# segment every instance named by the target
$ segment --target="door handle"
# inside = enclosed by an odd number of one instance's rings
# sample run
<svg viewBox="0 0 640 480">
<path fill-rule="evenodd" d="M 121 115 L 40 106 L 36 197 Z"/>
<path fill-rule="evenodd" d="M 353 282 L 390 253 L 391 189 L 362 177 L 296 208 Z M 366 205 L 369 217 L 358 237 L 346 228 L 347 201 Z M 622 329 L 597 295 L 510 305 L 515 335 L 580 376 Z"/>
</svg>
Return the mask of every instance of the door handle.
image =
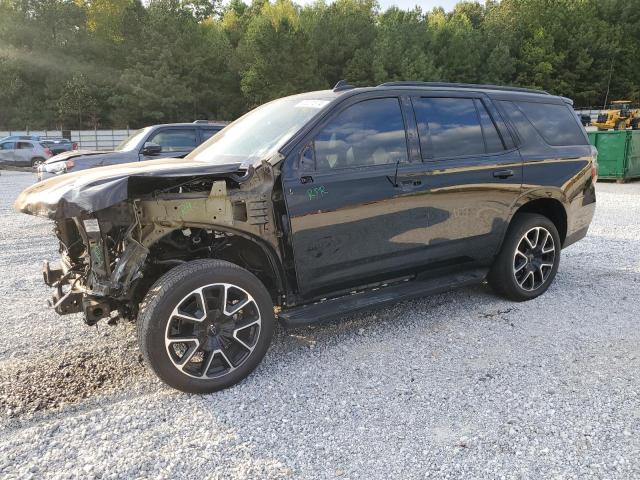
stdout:
<svg viewBox="0 0 640 480">
<path fill-rule="evenodd" d="M 300 178 L 300 182 L 303 184 L 313 183 L 313 177 L 311 176 L 301 176 Z"/>
<path fill-rule="evenodd" d="M 514 171 L 512 170 L 499 170 L 493 172 L 493 177 L 497 178 L 504 179 L 514 176 Z"/>
<path fill-rule="evenodd" d="M 409 179 L 407 180 L 400 180 L 396 186 L 402 189 L 403 190 L 411 190 L 412 188 L 416 188 L 422 185 L 422 180 L 418 179 Z"/>
</svg>

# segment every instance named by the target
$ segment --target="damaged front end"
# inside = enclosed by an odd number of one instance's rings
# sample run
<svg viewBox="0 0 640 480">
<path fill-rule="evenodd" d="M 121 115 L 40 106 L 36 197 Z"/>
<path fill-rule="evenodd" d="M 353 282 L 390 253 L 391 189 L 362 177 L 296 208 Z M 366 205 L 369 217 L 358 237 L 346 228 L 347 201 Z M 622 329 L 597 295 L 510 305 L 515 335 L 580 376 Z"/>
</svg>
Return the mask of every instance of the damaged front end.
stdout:
<svg viewBox="0 0 640 480">
<path fill-rule="evenodd" d="M 102 318 L 110 318 L 115 311 L 122 318 L 135 319 L 140 302 L 152 284 L 172 267 L 197 258 L 222 258 L 242 264 L 279 291 L 278 275 L 267 273 L 277 270 L 277 238 L 271 198 L 274 185 L 274 169 L 269 163 L 257 169 L 240 170 L 237 165 L 220 168 L 174 160 L 160 169 L 157 163 L 141 170 L 140 165 L 98 169 L 81 175 L 69 175 L 36 184 L 23 192 L 16 202 L 16 208 L 25 213 L 47 216 L 55 221 L 55 233 L 59 240 L 61 260 L 57 265 L 44 264 L 43 275 L 46 284 L 55 289 L 50 304 L 60 315 L 83 312 L 86 323 L 92 325 Z M 248 244 L 261 243 L 264 253 L 257 253 Z"/>
<path fill-rule="evenodd" d="M 56 290 L 49 302 L 56 312 L 61 315 L 73 313 L 84 312 L 86 324 L 92 325 L 102 318 L 109 317 L 112 310 L 119 310 L 124 317 L 131 314 L 132 286 L 136 280 L 142 276 L 142 268 L 149 252 L 134 236 L 139 228 L 135 223 L 127 225 L 127 210 L 135 213 L 135 209 L 122 205 L 121 221 L 106 219 L 99 220 L 95 217 L 78 217 L 57 221 L 55 229 L 60 245 L 61 262 L 53 268 L 46 260 L 43 267 L 44 282 Z M 111 216 L 113 212 L 102 212 Z"/>
</svg>

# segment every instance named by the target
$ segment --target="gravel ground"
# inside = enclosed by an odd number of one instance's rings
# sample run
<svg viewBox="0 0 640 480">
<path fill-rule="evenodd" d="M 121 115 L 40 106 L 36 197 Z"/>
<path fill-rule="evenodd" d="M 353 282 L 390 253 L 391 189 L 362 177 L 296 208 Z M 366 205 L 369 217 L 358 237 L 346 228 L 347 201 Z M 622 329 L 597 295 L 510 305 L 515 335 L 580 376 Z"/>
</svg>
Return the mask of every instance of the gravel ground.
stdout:
<svg viewBox="0 0 640 480">
<path fill-rule="evenodd" d="M 85 327 L 78 316 L 58 317 L 43 305 L 48 293 L 39 273 L 41 259 L 57 257 L 49 222 L 13 212 L 12 203 L 19 191 L 33 181 L 31 174 L 3 171 L 0 180 L 0 293 L 5 298 L 0 343 L 0 477 L 5 478 L 351 478 L 621 478 L 640 478 L 640 184 L 598 184 L 598 212 L 587 239 L 565 250 L 556 282 L 544 296 L 520 305 L 496 298 L 486 286 L 465 289 L 346 318 L 342 322 L 290 332 L 279 331 L 263 363 L 246 381 L 231 389 L 207 396 L 190 396 L 165 388 L 140 363 L 132 325 Z"/>
</svg>

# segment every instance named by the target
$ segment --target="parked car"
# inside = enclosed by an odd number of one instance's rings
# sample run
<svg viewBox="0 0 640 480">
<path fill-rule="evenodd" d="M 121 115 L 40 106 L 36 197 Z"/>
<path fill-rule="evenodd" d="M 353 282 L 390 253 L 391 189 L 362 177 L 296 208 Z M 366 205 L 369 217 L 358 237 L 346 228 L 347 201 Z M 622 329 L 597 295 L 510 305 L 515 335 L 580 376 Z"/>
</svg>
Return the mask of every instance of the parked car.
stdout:
<svg viewBox="0 0 640 480">
<path fill-rule="evenodd" d="M 39 141 L 41 137 L 34 135 L 12 135 L 10 136 L 5 136 L 7 137 L 0 138 L 0 143 L 7 141 L 26 140 L 32 140 Z"/>
<path fill-rule="evenodd" d="M 164 382 L 186 392 L 210 392 L 233 385 L 250 374 L 268 350 L 276 317 L 286 326 L 301 326 L 382 304 L 487 281 L 499 295 L 517 302 L 536 298 L 550 288 L 559 266 L 562 249 L 585 237 L 595 210 L 596 154 L 571 107 L 571 100 L 538 91 L 508 87 L 396 81 L 365 89 L 339 84 L 334 90 L 308 93 L 276 100 L 251 111 L 184 158 L 112 166 L 51 179 L 24 190 L 16 201 L 17 210 L 54 219 L 62 253 L 61 266 L 44 265 L 44 282 L 56 289 L 51 303 L 59 314 L 82 312 L 88 325 L 117 312 L 122 318 L 138 318 L 138 342 L 147 363 Z"/>
<path fill-rule="evenodd" d="M 40 140 L 41 143 L 50 149 L 53 155 L 57 155 L 61 153 L 74 150 L 78 150 L 78 143 L 62 137 L 41 137 Z"/>
<path fill-rule="evenodd" d="M 100 166 L 112 165 L 144 160 L 166 158 L 182 158 L 199 145 L 221 130 L 226 124 L 221 121 L 214 124 L 200 124 L 184 123 L 157 125 L 143 128 L 134 132 L 113 151 L 100 151 L 78 150 L 70 151 L 54 156 L 37 169 L 38 180 L 71 171 L 77 171 Z"/>
<path fill-rule="evenodd" d="M 0 162 L 6 165 L 19 166 L 27 166 L 36 167 L 52 156 L 52 152 L 45 144 L 38 141 L 21 139 L 22 140 L 9 140 L 0 141 Z"/>
</svg>

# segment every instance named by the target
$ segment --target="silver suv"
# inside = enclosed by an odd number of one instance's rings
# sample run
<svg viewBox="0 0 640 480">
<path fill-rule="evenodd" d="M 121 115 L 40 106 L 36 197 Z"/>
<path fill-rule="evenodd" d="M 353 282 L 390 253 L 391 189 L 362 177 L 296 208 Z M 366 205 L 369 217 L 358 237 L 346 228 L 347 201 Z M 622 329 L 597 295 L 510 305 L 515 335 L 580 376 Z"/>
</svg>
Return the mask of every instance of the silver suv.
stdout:
<svg viewBox="0 0 640 480">
<path fill-rule="evenodd" d="M 0 141 L 0 163 L 7 165 L 20 166 L 29 166 L 36 167 L 44 162 L 52 156 L 52 151 L 47 147 L 38 141 L 22 139 L 9 139 Z"/>
</svg>

